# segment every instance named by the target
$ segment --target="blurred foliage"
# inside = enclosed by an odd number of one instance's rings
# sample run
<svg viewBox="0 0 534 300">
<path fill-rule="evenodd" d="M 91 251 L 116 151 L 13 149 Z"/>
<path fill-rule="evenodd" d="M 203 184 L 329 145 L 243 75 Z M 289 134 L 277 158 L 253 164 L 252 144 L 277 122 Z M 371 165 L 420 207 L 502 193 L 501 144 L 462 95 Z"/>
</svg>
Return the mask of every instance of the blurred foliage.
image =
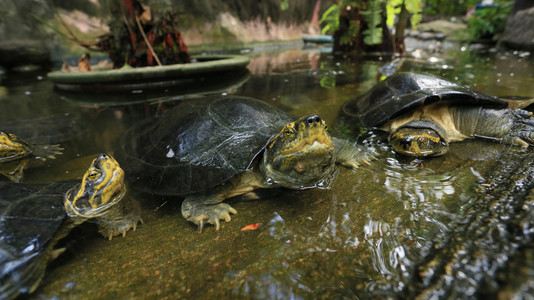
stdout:
<svg viewBox="0 0 534 300">
<path fill-rule="evenodd" d="M 471 39 L 491 38 L 498 34 L 502 33 L 504 30 L 508 16 L 511 12 L 513 5 L 513 1 L 502 1 L 496 1 L 494 5 L 477 9 L 472 17 L 468 21 L 468 32 Z"/>
<path fill-rule="evenodd" d="M 466 14 L 467 9 L 472 8 L 481 1 L 479 0 L 460 0 L 456 1 L 444 0 L 426 0 L 423 12 L 424 15 L 429 15 L 452 16 L 461 16 Z"/>
<path fill-rule="evenodd" d="M 341 10 L 352 10 L 357 9 L 359 13 L 366 25 L 362 32 L 360 32 L 362 28 L 360 20 L 351 20 L 349 28 L 340 38 L 340 44 L 347 44 L 351 39 L 359 34 L 363 34 L 363 40 L 366 45 L 374 45 L 381 44 L 383 39 L 382 25 L 383 11 L 384 3 L 386 8 L 386 22 L 388 26 L 394 26 L 395 21 L 401 10 L 403 4 L 411 15 L 411 23 L 413 27 L 420 22 L 422 18 L 421 12 L 423 4 L 423 0 L 341 0 L 337 3 L 334 3 L 331 7 L 324 12 L 320 21 L 323 26 L 322 34 L 331 34 L 339 29 L 339 20 Z"/>
<path fill-rule="evenodd" d="M 340 5 L 339 5 L 335 3 L 327 9 L 323 14 L 320 20 L 319 19 L 319 24 L 320 24 L 324 25 L 322 29 L 322 34 L 324 35 L 329 34 L 333 34 L 339 27 L 339 25 Z"/>
<path fill-rule="evenodd" d="M 368 8 L 361 11 L 368 28 L 364 29 L 362 33 L 364 36 L 364 43 L 368 45 L 372 45 L 381 44 L 383 39 L 383 35 L 382 28 L 380 27 L 382 19 L 382 6 L 383 0 L 376 0 L 372 1 L 368 1 Z"/>
<path fill-rule="evenodd" d="M 286 11 L 289 7 L 289 0 L 283 0 L 280 4 L 280 8 L 282 11 Z"/>
<path fill-rule="evenodd" d="M 413 28 L 422 21 L 423 0 L 388 0 L 387 3 L 387 25 L 391 27 L 395 26 L 395 21 L 396 17 L 400 14 L 402 4 L 404 4 L 407 10 L 411 15 L 410 22 Z"/>
</svg>

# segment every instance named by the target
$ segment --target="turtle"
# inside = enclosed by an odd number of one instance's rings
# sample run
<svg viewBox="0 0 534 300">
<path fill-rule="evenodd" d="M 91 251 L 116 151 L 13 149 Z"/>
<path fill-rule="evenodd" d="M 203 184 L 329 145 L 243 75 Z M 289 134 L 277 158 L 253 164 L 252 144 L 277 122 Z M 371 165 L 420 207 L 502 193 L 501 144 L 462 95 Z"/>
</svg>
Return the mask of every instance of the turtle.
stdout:
<svg viewBox="0 0 534 300">
<path fill-rule="evenodd" d="M 58 143 L 73 139 L 75 137 L 82 134 L 85 130 L 81 124 L 73 116 L 53 115 L 30 118 L 20 118 L 8 120 L 2 120 L 0 123 L 0 172 L 10 180 L 14 182 L 21 182 L 23 179 L 23 171 L 29 166 L 34 166 L 43 161 L 53 159 L 58 155 L 62 154 L 63 149 Z"/>
<path fill-rule="evenodd" d="M 4 131 L 0 131 L 0 174 L 5 176 L 10 180 L 14 182 L 21 182 L 23 179 L 23 171 L 31 160 L 34 159 L 44 161 L 48 159 L 54 159 L 56 155 L 62 154 L 63 149 L 59 145 L 39 144 L 33 144 L 21 139 L 17 136 L 15 134 Z"/>
<path fill-rule="evenodd" d="M 47 262 L 62 253 L 66 248 L 54 248 L 59 240 L 63 238 L 76 226 L 88 220 L 96 223 L 101 234 L 109 239 L 116 235 L 125 235 L 130 228 L 134 230 L 141 219 L 131 206 L 124 183 L 124 172 L 112 156 L 102 153 L 95 158 L 81 180 L 72 180 L 47 183 L 14 183 L 6 181 L 0 183 L 0 299 L 11 299 L 19 295 L 33 292 L 44 277 Z"/>
<path fill-rule="evenodd" d="M 299 190 L 311 188 L 328 188 L 336 172 L 335 162 L 353 168 L 372 160 L 374 152 L 366 147 L 331 136 L 324 120 L 314 114 L 297 118 L 261 100 L 237 96 L 223 96 L 198 99 L 179 105 L 169 110 L 161 117 L 136 124 L 125 133 L 115 154 L 120 163 L 124 166 L 128 178 L 133 186 L 143 191 L 159 195 L 185 197 L 181 206 L 182 217 L 197 225 L 200 233 L 206 224 L 213 224 L 218 231 L 220 227 L 220 220 L 231 221 L 231 214 L 237 214 L 236 210 L 223 200 L 242 195 L 247 199 L 259 199 L 255 190 L 261 188 L 282 187 Z"/>
<path fill-rule="evenodd" d="M 533 103 L 534 99 L 517 97 L 508 99 L 491 96 L 434 75 L 419 73 L 402 72 L 394 74 L 376 85 L 367 92 L 344 104 L 340 111 L 339 122 L 354 132 L 359 132 L 361 128 L 378 128 L 389 133 L 388 141 L 395 151 L 403 155 L 419 157 L 438 156 L 447 153 L 450 143 L 477 137 L 498 141 L 503 143 L 527 147 L 534 143 L 534 122 L 531 112 L 521 109 Z"/>
</svg>

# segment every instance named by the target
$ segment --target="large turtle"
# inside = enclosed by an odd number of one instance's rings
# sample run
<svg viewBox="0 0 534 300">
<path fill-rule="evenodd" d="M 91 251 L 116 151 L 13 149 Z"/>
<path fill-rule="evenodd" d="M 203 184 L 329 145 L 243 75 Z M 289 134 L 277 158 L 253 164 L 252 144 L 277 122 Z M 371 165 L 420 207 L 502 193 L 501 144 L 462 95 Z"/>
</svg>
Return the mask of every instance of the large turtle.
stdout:
<svg viewBox="0 0 534 300">
<path fill-rule="evenodd" d="M 0 299 L 11 299 L 22 293 L 31 293 L 39 284 L 44 275 L 47 262 L 60 254 L 65 249 L 54 249 L 57 242 L 68 234 L 73 227 L 87 220 L 97 223 L 101 234 L 110 239 L 117 234 L 125 235 L 130 228 L 135 229 L 140 217 L 125 208 L 126 192 L 124 181 L 124 173 L 114 158 L 106 154 L 101 154 L 94 160 L 81 181 L 67 181 L 44 184 L 28 184 L 5 182 L 0 183 Z"/>
<path fill-rule="evenodd" d="M 475 137 L 487 138 L 509 144 L 525 146 L 534 144 L 534 122 L 530 112 L 520 109 L 529 105 L 534 101 L 502 99 L 484 94 L 433 75 L 413 73 L 397 73 L 379 83 L 364 94 L 345 104 L 341 109 L 340 119 L 343 124 L 356 131 L 365 128 L 377 127 L 390 133 L 389 142 L 397 153 L 412 156 L 438 156 L 447 152 L 449 143 Z"/>
<path fill-rule="evenodd" d="M 163 195 L 186 195 L 182 205 L 182 215 L 188 220 L 198 225 L 201 232 L 205 223 L 215 224 L 217 231 L 220 227 L 219 220 L 231 221 L 230 214 L 235 214 L 236 210 L 226 203 L 220 203 L 225 199 L 240 195 L 257 197 L 251 192 L 257 188 L 284 187 L 294 189 L 327 188 L 333 178 L 336 162 L 353 167 L 368 161 L 372 155 L 369 150 L 346 141 L 331 137 L 323 120 L 316 115 L 296 118 L 262 101 L 249 98 L 232 96 L 227 97 L 196 100 L 182 104 L 169 111 L 161 118 L 136 125 L 123 136 L 120 150 L 116 154 L 134 186 L 148 192 Z"/>
</svg>

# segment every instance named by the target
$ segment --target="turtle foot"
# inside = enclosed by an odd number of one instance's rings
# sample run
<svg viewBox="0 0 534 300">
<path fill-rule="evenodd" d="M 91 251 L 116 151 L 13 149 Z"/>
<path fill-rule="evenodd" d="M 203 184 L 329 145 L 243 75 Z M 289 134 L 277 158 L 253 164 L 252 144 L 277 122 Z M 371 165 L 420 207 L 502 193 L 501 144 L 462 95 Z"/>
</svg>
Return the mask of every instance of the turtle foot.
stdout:
<svg viewBox="0 0 534 300">
<path fill-rule="evenodd" d="M 534 145 L 534 119 L 532 119 L 532 113 L 524 110 L 517 109 L 515 110 L 511 110 L 511 119 L 513 119 L 513 124 L 510 130 L 504 135 L 503 140 L 504 143 L 522 146 L 527 147 L 530 145 Z"/>
<path fill-rule="evenodd" d="M 208 223 L 214 225 L 216 230 L 220 230 L 220 224 L 219 220 L 223 220 L 227 222 L 231 220 L 230 214 L 235 214 L 238 212 L 229 205 L 225 203 L 209 204 L 199 203 L 195 203 L 186 199 L 182 205 L 182 213 L 183 217 L 197 225 L 200 233 L 203 231 L 204 225 Z"/>
<path fill-rule="evenodd" d="M 135 231 L 138 223 L 144 223 L 140 216 L 136 215 L 128 215 L 118 219 L 110 220 L 106 220 L 106 222 L 98 222 L 99 228 L 99 233 L 110 240 L 115 236 L 122 234 L 123 237 L 125 237 L 128 230 L 132 229 Z"/>
<path fill-rule="evenodd" d="M 40 159 L 40 160 L 44 161 L 48 159 L 55 159 L 56 155 L 61 155 L 64 149 L 59 146 L 61 145 L 39 145 L 34 149 L 33 153 L 36 159 Z"/>
<path fill-rule="evenodd" d="M 370 165 L 372 160 L 376 159 L 377 153 L 375 149 L 367 147 L 361 145 L 357 145 L 346 140 L 334 138 L 334 142 L 336 150 L 336 162 L 343 165 L 351 168 L 356 169 L 361 165 Z"/>
</svg>

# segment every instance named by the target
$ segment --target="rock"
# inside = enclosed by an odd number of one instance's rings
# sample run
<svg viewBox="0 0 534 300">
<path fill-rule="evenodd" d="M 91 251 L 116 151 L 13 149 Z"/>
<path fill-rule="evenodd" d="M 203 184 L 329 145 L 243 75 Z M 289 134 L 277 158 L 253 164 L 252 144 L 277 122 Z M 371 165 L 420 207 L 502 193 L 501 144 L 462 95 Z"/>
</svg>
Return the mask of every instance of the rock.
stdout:
<svg viewBox="0 0 534 300">
<path fill-rule="evenodd" d="M 5 40 L 0 42 L 0 65 L 8 69 L 22 66 L 35 65 L 43 67 L 50 66 L 51 62 L 49 49 L 42 42 L 31 40 Z"/>
<path fill-rule="evenodd" d="M 501 43 L 505 46 L 510 48 L 522 50 L 534 51 L 534 7 L 519 11 L 515 14 L 510 16 L 507 21 L 506 27 L 501 39 Z"/>
<path fill-rule="evenodd" d="M 442 34 L 448 37 L 452 35 L 456 32 L 467 30 L 467 26 L 465 24 L 443 20 L 435 20 L 435 21 L 424 23 L 419 24 L 416 28 L 420 31 L 427 32 L 437 32 Z"/>
</svg>

